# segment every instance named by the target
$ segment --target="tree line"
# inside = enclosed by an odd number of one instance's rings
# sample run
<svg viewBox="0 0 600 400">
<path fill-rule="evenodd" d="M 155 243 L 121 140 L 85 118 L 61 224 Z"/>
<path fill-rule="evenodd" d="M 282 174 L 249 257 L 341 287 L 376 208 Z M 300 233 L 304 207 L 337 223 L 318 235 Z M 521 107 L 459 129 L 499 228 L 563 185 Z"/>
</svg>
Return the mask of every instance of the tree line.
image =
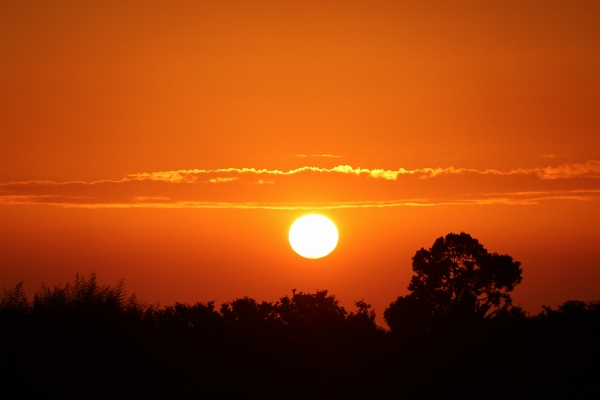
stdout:
<svg viewBox="0 0 600 400">
<path fill-rule="evenodd" d="M 436 398 L 449 395 L 496 397 L 583 390 L 597 380 L 600 330 L 600 302 L 568 301 L 554 309 L 546 306 L 538 315 L 529 315 L 513 304 L 509 293 L 522 281 L 522 265 L 509 256 L 490 253 L 468 233 L 449 234 L 436 240 L 431 248 L 418 250 L 412 260 L 413 274 L 406 296 L 400 296 L 383 311 L 389 331 L 376 325 L 374 309 L 364 300 L 356 301 L 356 310 L 349 312 L 326 290 L 307 293 L 294 291 L 275 302 L 259 302 L 246 296 L 217 306 L 214 302 L 182 303 L 161 307 L 127 296 L 123 280 L 112 286 L 98 283 L 97 275 L 76 276 L 73 283 L 51 287 L 42 285 L 30 302 L 21 283 L 10 289 L 3 289 L 0 301 L 0 357 L 3 398 L 27 398 L 68 387 L 72 396 L 111 397 L 227 397 L 254 394 L 265 398 L 372 397 Z"/>
</svg>

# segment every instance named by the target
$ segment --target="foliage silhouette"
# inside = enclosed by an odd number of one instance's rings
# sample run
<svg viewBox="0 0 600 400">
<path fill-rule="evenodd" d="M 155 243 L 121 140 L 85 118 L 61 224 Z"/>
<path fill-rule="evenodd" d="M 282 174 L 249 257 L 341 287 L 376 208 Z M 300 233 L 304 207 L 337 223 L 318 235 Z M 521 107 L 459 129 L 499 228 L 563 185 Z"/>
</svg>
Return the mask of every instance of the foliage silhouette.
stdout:
<svg viewBox="0 0 600 400">
<path fill-rule="evenodd" d="M 304 292 L 294 293 L 290 299 L 288 296 L 281 298 L 277 308 L 279 315 L 289 334 L 291 339 L 300 340 L 304 340 L 320 338 L 324 340 L 328 340 L 342 330 L 347 314 L 346 310 L 340 306 L 338 301 L 335 296 L 327 295 L 327 290 L 319 291 L 317 290 L 315 294 L 303 293 Z"/>
<path fill-rule="evenodd" d="M 347 315 L 346 319 L 349 325 L 355 329 L 364 332 L 369 332 L 371 333 L 379 331 L 375 321 L 376 317 L 375 311 L 372 308 L 371 304 L 366 303 L 363 298 L 359 301 L 355 301 L 355 305 L 357 308 L 357 312 L 351 312 Z"/>
<path fill-rule="evenodd" d="M 401 296 L 384 311 L 384 318 L 393 331 L 408 328 L 428 329 L 443 319 L 454 319 L 470 320 L 492 317 L 501 310 L 510 308 L 512 302 L 509 293 L 522 281 L 520 263 L 509 256 L 490 253 L 475 239 L 463 232 L 459 234 L 452 233 L 437 239 L 429 250 L 422 248 L 418 250 L 413 258 L 412 266 L 415 273 L 411 279 L 408 289 L 412 292 L 406 296 Z"/>
<path fill-rule="evenodd" d="M 29 311 L 31 307 L 29 303 L 23 287 L 23 282 L 18 282 L 14 288 L 7 290 L 3 287 L 2 296 L 0 302 L 0 309 L 2 312 L 9 313 L 23 314 Z"/>
<path fill-rule="evenodd" d="M 592 390 L 600 370 L 596 362 L 600 352 L 600 302 L 568 301 L 556 308 L 544 307 L 541 313 L 531 316 L 505 298 L 482 314 L 481 307 L 470 309 L 468 318 L 446 303 L 436 315 L 427 303 L 412 295 L 396 299 L 404 326 L 436 327 L 401 335 L 377 327 L 373 308 L 364 300 L 356 301 L 356 311 L 347 312 L 335 296 L 324 290 L 308 293 L 294 291 L 273 303 L 242 297 L 216 307 L 215 302 L 179 303 L 165 307 L 140 302 L 134 295 L 127 297 L 122 280 L 113 286 L 100 285 L 94 273 L 87 278 L 77 275 L 73 283 L 51 289 L 43 285 L 30 304 L 21 284 L 1 293 L 0 304 L 0 397 L 5 398 L 31 398 L 68 388 L 67 397 L 125 397 L 230 398 L 243 397 L 280 398 L 284 392 L 287 398 L 397 398 L 481 397 L 498 398 L 509 396 L 536 397 L 568 389 L 571 395 Z M 490 391 L 490 377 L 499 377 Z M 431 320 L 444 321 L 433 326 Z"/>
<path fill-rule="evenodd" d="M 253 299 L 247 297 L 243 297 L 221 305 L 220 313 L 228 331 L 228 338 L 231 343 L 235 343 L 238 351 L 242 351 L 241 348 L 253 348 L 251 352 L 255 358 L 257 352 L 264 352 L 266 348 L 270 348 L 278 344 L 286 343 L 286 338 L 283 331 L 283 324 L 277 310 L 277 305 L 267 302 L 258 303 Z"/>
</svg>

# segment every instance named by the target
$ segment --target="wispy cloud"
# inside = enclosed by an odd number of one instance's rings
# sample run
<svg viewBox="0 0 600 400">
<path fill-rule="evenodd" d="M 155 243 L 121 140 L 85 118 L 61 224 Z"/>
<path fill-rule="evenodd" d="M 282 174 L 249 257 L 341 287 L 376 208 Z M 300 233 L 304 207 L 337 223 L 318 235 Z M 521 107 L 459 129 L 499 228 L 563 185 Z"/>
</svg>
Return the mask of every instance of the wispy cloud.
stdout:
<svg viewBox="0 0 600 400">
<path fill-rule="evenodd" d="M 583 177 L 592 178 L 600 178 L 600 160 L 591 160 L 582 164 L 565 164 L 555 167 L 548 167 L 536 169 L 535 173 L 542 179 L 559 179 Z"/>
<path fill-rule="evenodd" d="M 159 196 L 137 196 L 133 198 L 134 202 L 139 203 L 162 203 L 167 202 L 171 199 L 169 197 Z"/>
<path fill-rule="evenodd" d="M 535 175 L 542 179 L 555 179 L 581 177 L 600 178 L 600 160 L 591 160 L 585 163 L 564 164 L 554 167 L 550 166 L 546 167 L 520 168 L 507 171 L 502 171 L 494 169 L 481 170 L 466 168 L 456 168 L 452 166 L 444 168 L 431 168 L 387 170 L 381 169 L 355 168 L 349 165 L 341 165 L 331 168 L 324 168 L 307 166 L 286 171 L 248 168 L 202 169 L 184 170 L 129 174 L 124 180 L 152 180 L 179 183 L 195 183 L 199 174 L 238 174 L 245 175 L 249 174 L 268 175 L 293 175 L 305 172 L 334 173 L 361 175 L 388 180 L 397 180 L 400 175 L 413 175 L 423 179 L 432 178 L 439 175 L 462 174 L 496 175 L 500 176 L 521 175 Z"/>
<path fill-rule="evenodd" d="M 600 196 L 600 161 L 593 160 L 583 163 L 514 169 L 504 171 L 493 169 L 482 170 L 450 167 L 442 168 L 399 169 L 395 170 L 362 168 L 345 165 L 329 168 L 307 166 L 286 171 L 248 168 L 202 169 L 150 172 L 130 174 L 118 180 L 54 182 L 46 180 L 2 183 L 0 187 L 0 205 L 8 206 L 20 204 L 86 208 L 250 208 L 283 209 L 356 208 L 412 206 L 429 206 L 445 204 L 534 204 L 549 200 L 594 200 Z"/>
<path fill-rule="evenodd" d="M 425 199 L 406 199 L 379 201 L 317 203 L 319 204 L 307 203 L 233 202 L 171 201 L 167 198 L 152 198 L 136 197 L 134 202 L 116 202 L 112 203 L 76 202 L 54 196 L 7 196 L 0 199 L 0 205 L 40 205 L 67 208 L 98 209 L 156 208 L 173 209 L 260 209 L 283 210 L 309 210 L 342 209 L 382 208 L 397 207 L 429 207 L 445 205 L 491 205 L 495 204 L 514 205 L 535 205 L 543 201 L 554 200 L 566 200 L 589 201 L 600 199 L 600 191 L 568 191 L 542 192 L 526 194 L 522 193 L 505 193 L 483 194 L 476 198 L 450 198 L 445 200 Z"/>
<path fill-rule="evenodd" d="M 219 183 L 230 182 L 235 181 L 240 179 L 236 177 L 217 177 L 215 178 L 210 179 L 206 182 L 213 183 Z"/>
</svg>

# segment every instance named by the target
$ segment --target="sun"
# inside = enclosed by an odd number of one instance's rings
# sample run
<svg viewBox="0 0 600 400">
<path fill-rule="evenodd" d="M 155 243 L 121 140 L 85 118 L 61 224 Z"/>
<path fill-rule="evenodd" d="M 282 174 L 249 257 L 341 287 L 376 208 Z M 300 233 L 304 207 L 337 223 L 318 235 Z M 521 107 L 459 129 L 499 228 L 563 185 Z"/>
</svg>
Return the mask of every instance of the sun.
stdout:
<svg viewBox="0 0 600 400">
<path fill-rule="evenodd" d="M 293 250 L 301 256 L 306 258 L 315 259 L 324 257 L 331 253 L 335 248 L 338 242 L 338 232 L 334 223 L 329 219 L 321 215 L 315 214 L 308 214 L 297 219 L 292 225 L 289 232 L 289 241 Z"/>
</svg>

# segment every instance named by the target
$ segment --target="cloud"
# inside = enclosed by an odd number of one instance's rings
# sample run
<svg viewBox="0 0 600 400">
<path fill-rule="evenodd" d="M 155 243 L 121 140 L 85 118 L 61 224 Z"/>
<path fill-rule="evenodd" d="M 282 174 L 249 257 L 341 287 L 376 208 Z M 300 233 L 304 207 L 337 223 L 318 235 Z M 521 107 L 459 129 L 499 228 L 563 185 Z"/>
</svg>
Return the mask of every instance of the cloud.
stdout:
<svg viewBox="0 0 600 400">
<path fill-rule="evenodd" d="M 167 202 L 171 199 L 169 197 L 159 196 L 137 196 L 133 198 L 133 201 L 137 203 L 152 203 Z"/>
<path fill-rule="evenodd" d="M 0 184 L 0 205 L 40 205 L 62 207 L 97 208 L 250 208 L 283 209 L 356 208 L 412 206 L 429 206 L 445 204 L 534 204 L 549 200 L 571 200 L 584 201 L 597 199 L 600 195 L 600 160 L 591 160 L 585 163 L 567 164 L 555 166 L 523 168 L 503 171 L 494 169 L 481 170 L 456 167 L 408 169 L 400 168 L 396 170 L 363 168 L 344 165 L 328 168 L 307 166 L 286 171 L 248 168 L 199 169 L 135 173 L 116 180 L 55 182 L 36 180 Z"/>
<path fill-rule="evenodd" d="M 565 164 L 555 167 L 548 167 L 536 169 L 535 173 L 542 179 L 560 179 L 581 177 L 592 178 L 600 178 L 600 160 L 591 160 L 582 164 Z"/>
<path fill-rule="evenodd" d="M 235 181 L 240 179 L 236 177 L 216 177 L 218 178 L 213 178 L 208 180 L 207 182 L 212 183 L 219 183 L 230 182 Z"/>
<path fill-rule="evenodd" d="M 466 168 L 456 168 L 452 166 L 444 168 L 425 168 L 408 170 L 403 168 L 396 170 L 372 169 L 359 167 L 355 168 L 349 165 L 341 165 L 331 168 L 324 168 L 307 166 L 287 171 L 247 168 L 203 169 L 184 170 L 129 174 L 123 180 L 152 180 L 176 183 L 196 183 L 199 175 L 208 174 L 233 174 L 246 175 L 250 174 L 263 175 L 293 175 L 306 172 L 337 173 L 355 175 L 362 175 L 377 179 L 396 180 L 403 175 L 412 175 L 424 179 L 433 178 L 440 175 L 465 174 L 494 175 L 502 176 L 519 175 L 535 175 L 542 179 L 555 179 L 580 177 L 595 178 L 600 178 L 600 160 L 591 160 L 585 163 L 573 164 L 565 164 L 555 167 L 545 167 L 523 168 L 504 171 L 493 169 L 481 170 Z"/>
<path fill-rule="evenodd" d="M 496 204 L 511 205 L 535 205 L 543 201 L 554 200 L 566 200 L 587 201 L 600 200 L 600 190 L 582 191 L 573 191 L 540 192 L 522 193 L 505 193 L 483 194 L 476 198 L 451 198 L 443 200 L 425 199 L 405 199 L 381 201 L 376 200 L 359 202 L 355 201 L 345 202 L 320 203 L 316 204 L 308 203 L 294 204 L 296 203 L 220 202 L 186 201 L 172 201 L 168 198 L 150 197 L 136 197 L 134 202 L 125 203 L 119 202 L 98 203 L 66 201 L 56 196 L 9 196 L 0 198 L 0 205 L 40 205 L 64 208 L 99 209 L 155 208 L 170 209 L 259 209 L 282 210 L 311 210 L 344 209 L 382 208 L 399 207 L 429 207 L 447 205 L 492 205 Z"/>
</svg>

